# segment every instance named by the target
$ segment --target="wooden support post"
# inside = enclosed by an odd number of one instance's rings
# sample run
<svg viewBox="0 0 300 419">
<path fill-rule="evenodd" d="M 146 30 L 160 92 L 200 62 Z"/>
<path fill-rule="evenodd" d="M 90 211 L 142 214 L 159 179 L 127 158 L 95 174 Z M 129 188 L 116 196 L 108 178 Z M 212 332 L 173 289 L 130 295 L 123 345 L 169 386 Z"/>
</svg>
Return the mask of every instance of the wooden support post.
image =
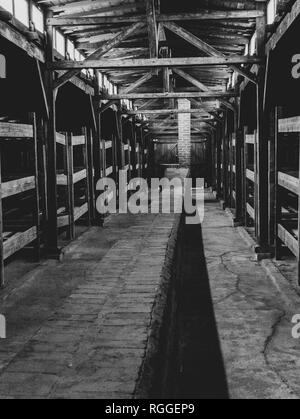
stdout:
<svg viewBox="0 0 300 419">
<path fill-rule="evenodd" d="M 66 139 L 66 152 L 68 156 L 69 166 L 67 170 L 68 174 L 68 187 L 69 209 L 69 225 L 68 238 L 72 241 L 75 237 L 75 228 L 74 211 L 75 207 L 74 198 L 74 174 L 73 151 L 73 143 L 72 134 L 68 132 Z"/>
<path fill-rule="evenodd" d="M 91 219 L 91 223 L 94 224 L 96 221 L 96 213 L 95 186 L 95 175 L 93 149 L 93 131 L 90 127 L 87 130 L 87 164 L 88 168 L 87 172 L 89 187 L 89 199 L 88 203 L 89 205 L 89 211 Z M 101 179 L 99 177 L 97 180 Z"/>
<path fill-rule="evenodd" d="M 85 138 L 85 142 L 83 150 L 84 162 L 84 166 L 86 170 L 86 180 L 85 178 L 86 185 L 86 189 L 85 193 L 86 201 L 88 205 L 87 221 L 87 225 L 90 227 L 91 226 L 92 214 L 93 211 L 91 207 L 92 202 L 91 199 L 91 193 L 90 186 L 91 188 L 90 179 L 90 170 L 89 165 L 90 161 L 89 156 L 89 146 L 88 133 L 88 129 L 85 127 L 83 130 L 83 134 Z"/>
<path fill-rule="evenodd" d="M 267 254 L 269 249 L 268 236 L 268 146 L 267 131 L 265 121 L 264 105 L 265 73 L 265 65 L 261 64 L 259 68 L 257 90 L 257 131 L 256 176 L 256 213 L 257 217 L 256 222 L 256 231 L 258 246 L 257 252 Z M 265 50 L 267 21 L 266 4 L 261 2 L 257 2 L 257 11 L 264 11 L 263 17 L 258 17 L 256 21 L 257 31 L 257 43 L 258 55 L 261 59 L 265 57 Z"/>
<path fill-rule="evenodd" d="M 223 124 L 222 137 L 222 162 L 223 166 L 222 173 L 222 180 L 223 186 L 222 191 L 222 195 L 224 203 L 223 204 L 225 209 L 228 203 L 228 181 L 227 183 L 228 177 L 227 175 L 228 171 L 228 160 L 227 156 L 228 142 L 228 111 L 225 111 L 225 115 Z"/>
<path fill-rule="evenodd" d="M 3 233 L 4 229 L 3 225 L 4 225 L 3 220 L 3 216 L 2 195 L 2 144 L 0 144 L 0 288 L 4 287 L 5 283 L 4 274 L 4 248 Z"/>
<path fill-rule="evenodd" d="M 218 130 L 217 145 L 217 198 L 220 199 L 221 199 L 222 193 L 222 171 L 221 167 L 222 161 L 222 150 L 221 146 L 222 142 L 222 125 L 221 123 Z"/>
<path fill-rule="evenodd" d="M 299 236 L 300 230 L 300 134 L 298 134 L 299 146 L 299 179 L 298 198 L 298 258 L 297 256 L 298 262 L 298 285 L 300 285 L 300 234 Z"/>
<path fill-rule="evenodd" d="M 248 190 L 248 180 L 247 176 L 248 160 L 249 162 L 248 155 L 248 146 L 246 141 L 246 137 L 248 133 L 248 127 L 244 127 L 243 133 L 244 145 L 244 165 L 243 169 L 244 187 L 244 212 L 245 226 L 248 228 L 249 224 L 248 220 L 249 218 L 247 210 L 248 196 L 249 195 Z"/>
<path fill-rule="evenodd" d="M 33 126 L 33 139 L 34 165 L 35 187 L 35 205 L 33 219 L 34 226 L 36 226 L 37 236 L 35 243 L 35 252 L 36 260 L 39 261 L 40 259 L 41 236 L 40 213 L 40 203 L 39 182 L 39 178 L 38 155 L 38 134 L 37 127 L 36 114 L 31 112 L 30 117 L 30 122 Z"/>
<path fill-rule="evenodd" d="M 269 137 L 268 139 L 269 145 L 268 149 L 269 153 L 269 157 L 268 184 L 269 206 L 269 217 L 268 215 L 269 223 L 269 243 L 272 249 L 275 249 L 276 245 L 276 225 L 275 227 L 276 219 L 276 199 L 277 177 L 276 144 L 277 129 L 275 125 L 276 125 L 276 117 L 274 108 L 268 112 L 269 120 Z"/>
<path fill-rule="evenodd" d="M 235 212 L 235 222 L 242 226 L 244 221 L 243 206 L 243 155 L 244 149 L 243 138 L 243 134 L 240 129 L 236 131 L 235 162 L 236 169 L 235 174 L 235 190 L 236 194 L 235 207 L 236 205 Z"/>
<path fill-rule="evenodd" d="M 274 158 L 275 162 L 275 175 L 276 173 L 275 182 L 275 239 L 275 256 L 277 260 L 281 260 L 281 253 L 282 245 L 281 241 L 278 236 L 278 226 L 281 222 L 282 216 L 282 205 L 281 194 L 278 182 L 278 171 L 280 170 L 279 163 L 279 152 L 278 154 L 279 139 L 278 122 L 282 115 L 282 107 L 275 107 L 275 133 L 274 137 L 275 141 L 275 151 L 274 149 L 275 154 Z"/>
<path fill-rule="evenodd" d="M 48 217 L 46 238 L 48 251 L 49 255 L 58 256 L 58 239 L 57 206 L 57 185 L 56 178 L 57 174 L 56 151 L 56 124 L 55 101 L 56 93 L 53 88 L 54 84 L 53 72 L 51 70 L 47 70 L 46 75 L 46 89 L 48 101 L 49 113 L 49 118 L 46 125 L 47 137 L 47 151 L 48 155 L 47 168 L 47 181 L 48 203 Z M 50 24 L 46 24 L 46 55 L 47 63 L 51 63 L 54 61 L 53 46 L 53 28 Z M 52 18 L 53 14 L 50 10 L 47 14 L 47 19 Z"/>
</svg>

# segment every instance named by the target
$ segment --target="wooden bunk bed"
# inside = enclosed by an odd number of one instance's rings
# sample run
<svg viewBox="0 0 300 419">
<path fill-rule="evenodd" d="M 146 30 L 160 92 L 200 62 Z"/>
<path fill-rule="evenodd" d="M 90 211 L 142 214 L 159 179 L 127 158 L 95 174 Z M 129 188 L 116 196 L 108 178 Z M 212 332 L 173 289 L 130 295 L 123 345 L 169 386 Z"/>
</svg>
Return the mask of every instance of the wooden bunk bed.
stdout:
<svg viewBox="0 0 300 419">
<path fill-rule="evenodd" d="M 255 181 L 256 149 L 256 133 L 252 134 L 247 134 L 247 130 L 245 130 L 244 158 L 244 185 L 245 195 L 244 197 L 245 201 L 244 205 L 245 211 L 245 218 L 247 226 L 255 224 L 256 214 L 256 209 L 255 198 L 256 192 Z"/>
<path fill-rule="evenodd" d="M 278 129 L 276 137 L 276 144 L 275 148 L 276 152 L 277 179 L 276 188 L 276 258 L 280 259 L 282 255 L 282 244 L 286 246 L 297 259 L 299 266 L 300 256 L 299 236 L 300 226 L 300 179 L 299 175 L 300 171 L 300 117 L 287 118 L 277 119 Z M 300 284 L 300 271 L 298 266 L 298 280 Z"/>
<path fill-rule="evenodd" d="M 60 166 L 57 173 L 58 199 L 58 229 L 67 229 L 69 238 L 72 239 L 75 237 L 75 223 L 87 214 L 88 224 L 90 224 L 90 183 L 89 179 L 90 173 L 88 162 L 88 145 L 87 132 L 85 129 L 83 135 L 63 134 L 57 133 L 56 141 L 61 150 L 57 153 L 61 153 Z"/>
<path fill-rule="evenodd" d="M 0 145 L 1 149 L 0 182 L 1 191 L 0 212 L 0 285 L 4 286 L 5 282 L 4 271 L 4 265 L 6 260 L 28 245 L 34 244 L 38 259 L 40 254 L 40 202 L 38 172 L 38 146 L 36 122 L 35 115 L 31 115 L 31 124 L 9 123 L 11 122 L 4 123 L 0 122 Z M 7 154 L 12 147 L 13 149 L 13 161 L 8 161 Z"/>
</svg>

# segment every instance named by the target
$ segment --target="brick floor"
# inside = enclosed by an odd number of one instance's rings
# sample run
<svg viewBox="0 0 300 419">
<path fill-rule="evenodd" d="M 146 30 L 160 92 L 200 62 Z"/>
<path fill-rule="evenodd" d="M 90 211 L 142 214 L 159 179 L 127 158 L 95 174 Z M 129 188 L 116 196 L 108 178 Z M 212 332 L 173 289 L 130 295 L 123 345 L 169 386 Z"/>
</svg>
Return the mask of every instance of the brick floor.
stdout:
<svg viewBox="0 0 300 419">
<path fill-rule="evenodd" d="M 129 398 L 133 397 L 146 351 L 152 312 L 159 289 L 170 235 L 176 223 L 177 215 L 113 215 L 102 230 L 93 228 L 69 248 L 62 263 L 48 262 L 27 275 L 22 286 L 0 293 L 1 312 L 7 316 L 8 339 L 0 341 L 0 398 Z"/>
</svg>

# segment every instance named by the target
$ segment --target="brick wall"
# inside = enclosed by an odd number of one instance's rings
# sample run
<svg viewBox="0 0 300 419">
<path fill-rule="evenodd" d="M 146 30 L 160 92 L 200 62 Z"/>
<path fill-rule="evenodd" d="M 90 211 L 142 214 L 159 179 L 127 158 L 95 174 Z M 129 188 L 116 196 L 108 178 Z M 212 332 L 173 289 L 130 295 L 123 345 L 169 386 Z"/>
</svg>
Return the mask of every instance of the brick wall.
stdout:
<svg viewBox="0 0 300 419">
<path fill-rule="evenodd" d="M 190 167 L 191 163 L 191 114 L 179 114 L 178 119 L 178 128 L 179 132 L 178 143 L 179 163 L 181 167 Z M 179 99 L 178 102 L 178 108 L 181 110 L 191 110 L 191 102 L 186 99 Z"/>
</svg>

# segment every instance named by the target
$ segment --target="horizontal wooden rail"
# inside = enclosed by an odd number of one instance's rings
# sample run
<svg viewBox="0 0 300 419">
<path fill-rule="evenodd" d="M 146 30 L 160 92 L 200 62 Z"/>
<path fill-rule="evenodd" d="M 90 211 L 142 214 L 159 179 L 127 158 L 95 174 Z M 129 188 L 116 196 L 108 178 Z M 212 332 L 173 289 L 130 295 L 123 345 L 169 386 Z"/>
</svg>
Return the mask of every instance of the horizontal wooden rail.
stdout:
<svg viewBox="0 0 300 419">
<path fill-rule="evenodd" d="M 32 190 L 36 188 L 35 178 L 33 175 L 32 177 L 28 177 L 20 179 L 13 180 L 8 182 L 5 182 L 1 184 L 1 194 L 2 198 L 6 198 L 15 195 L 26 192 Z"/>
<path fill-rule="evenodd" d="M 280 133 L 300 133 L 300 117 L 291 117 L 293 118 L 280 119 L 278 122 L 278 128 Z"/>
<path fill-rule="evenodd" d="M 282 172 L 278 172 L 278 184 L 282 187 L 296 194 L 297 195 L 299 195 L 299 179 L 288 174 Z"/>
<path fill-rule="evenodd" d="M 1 121 L 0 126 L 0 138 L 33 138 L 33 126 L 31 125 L 24 124 L 6 123 L 2 123 Z"/>
<path fill-rule="evenodd" d="M 283 243 L 287 246 L 296 257 L 298 257 L 299 253 L 299 245 L 298 241 L 287 229 L 282 226 L 284 225 L 279 224 L 278 227 L 278 236 Z"/>
</svg>

